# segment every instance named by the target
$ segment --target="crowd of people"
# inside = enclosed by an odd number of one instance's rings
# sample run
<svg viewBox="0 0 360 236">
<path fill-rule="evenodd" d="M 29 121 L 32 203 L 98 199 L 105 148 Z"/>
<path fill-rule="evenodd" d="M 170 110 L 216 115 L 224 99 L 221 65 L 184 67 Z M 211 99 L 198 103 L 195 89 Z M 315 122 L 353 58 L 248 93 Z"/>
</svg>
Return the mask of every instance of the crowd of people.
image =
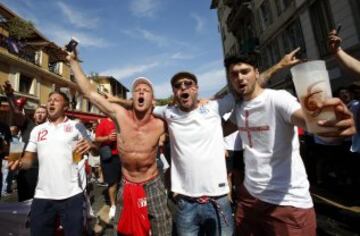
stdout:
<svg viewBox="0 0 360 236">
<path fill-rule="evenodd" d="M 69 98 L 59 90 L 50 93 L 46 106 L 38 106 L 32 120 L 23 112 L 24 100 L 15 99 L 11 85 L 6 82 L 3 87 L 16 122 L 11 128 L 0 122 L 1 156 L 4 165 L 9 167 L 9 171 L 3 171 L 2 191 L 6 193 L 10 191 L 14 171 L 17 171 L 18 201 L 32 199 L 30 222 L 31 235 L 53 235 L 58 219 L 66 235 L 82 235 L 84 231 L 84 206 L 88 205 L 84 164 L 84 159 L 88 159 L 98 183 L 106 183 L 110 206 L 109 217 L 118 235 L 281 235 L 316 235 L 316 217 L 309 189 L 309 182 L 300 152 L 298 128 L 307 129 L 304 114 L 296 97 L 285 91 L 265 88 L 267 81 L 276 73 L 301 62 L 296 56 L 299 48 L 286 55 L 278 63 L 262 73 L 258 70 L 257 57 L 238 55 L 226 58 L 224 62 L 228 77 L 229 94 L 223 97 L 200 100 L 198 79 L 192 72 L 182 71 L 174 74 L 170 80 L 174 102 L 164 106 L 155 106 L 155 91 L 152 82 L 144 77 L 135 78 L 132 85 L 132 100 L 126 100 L 99 92 L 91 86 L 78 61 L 76 51 L 67 52 L 67 59 L 81 93 L 108 117 L 95 124 L 91 124 L 88 131 L 79 120 L 71 120 L 64 114 L 69 108 Z M 330 98 L 316 105 L 318 109 L 331 106 L 336 113 L 337 121 L 319 121 L 318 126 L 335 128 L 336 132 L 321 134 L 333 137 L 330 144 L 328 139 L 313 135 L 321 144 L 332 145 L 336 142 L 349 141 L 348 152 L 360 152 L 359 134 L 355 131 L 359 124 L 359 103 L 346 91 L 340 90 L 338 98 Z M 359 76 L 360 62 L 342 50 L 340 46 L 341 40 L 335 30 L 329 34 L 329 48 L 339 62 L 346 68 Z M 22 158 L 15 160 L 8 158 L 10 142 L 24 142 Z M 159 164 L 159 153 L 164 153 L 170 163 L 170 174 L 165 173 Z M 176 205 L 174 212 L 169 209 L 170 201 Z"/>
</svg>

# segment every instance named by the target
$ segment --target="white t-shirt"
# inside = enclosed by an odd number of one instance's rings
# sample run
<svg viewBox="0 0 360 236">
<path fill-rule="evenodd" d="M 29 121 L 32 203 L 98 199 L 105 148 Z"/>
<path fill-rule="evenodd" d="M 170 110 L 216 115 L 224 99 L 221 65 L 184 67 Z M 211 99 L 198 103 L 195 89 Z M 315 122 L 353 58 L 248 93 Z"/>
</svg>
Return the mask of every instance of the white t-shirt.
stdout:
<svg viewBox="0 0 360 236">
<path fill-rule="evenodd" d="M 231 116 L 231 121 L 236 122 L 243 142 L 244 151 L 245 173 L 244 185 L 251 195 L 265 202 L 280 205 L 292 206 L 300 208 L 311 208 L 313 205 L 309 190 L 309 184 L 304 166 L 299 151 L 299 144 L 297 130 L 291 122 L 291 116 L 296 110 L 300 109 L 300 105 L 294 97 L 286 91 L 265 89 L 259 96 L 249 101 L 245 101 L 235 105 L 235 113 Z"/>
<path fill-rule="evenodd" d="M 68 198 L 82 192 L 82 187 L 79 181 L 79 170 L 72 160 L 72 144 L 81 138 L 90 139 L 87 135 L 86 129 L 83 125 L 77 121 L 66 118 L 64 122 L 56 125 L 48 121 L 34 128 L 31 133 L 29 142 L 26 151 L 37 153 L 39 164 L 39 175 L 34 198 L 49 199 L 59 200 Z"/>
<path fill-rule="evenodd" d="M 168 106 L 156 107 L 153 113 L 167 121 L 169 133 L 171 150 L 171 184 L 173 192 L 192 197 L 209 196 L 217 196 L 227 194 L 229 190 L 226 173 L 225 156 L 225 151 L 223 143 L 223 134 L 221 124 L 221 118 L 224 113 L 229 111 L 233 108 L 234 100 L 232 96 L 227 96 L 220 100 L 211 101 L 190 112 L 183 112 L 176 106 Z"/>
</svg>

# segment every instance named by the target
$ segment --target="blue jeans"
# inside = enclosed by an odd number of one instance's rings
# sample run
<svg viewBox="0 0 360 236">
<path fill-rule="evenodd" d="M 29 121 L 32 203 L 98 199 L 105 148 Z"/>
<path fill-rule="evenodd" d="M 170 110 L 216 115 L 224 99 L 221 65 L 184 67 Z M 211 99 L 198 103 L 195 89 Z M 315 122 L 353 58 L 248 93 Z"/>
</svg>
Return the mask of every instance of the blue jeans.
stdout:
<svg viewBox="0 0 360 236">
<path fill-rule="evenodd" d="M 196 236 L 200 235 L 213 236 L 232 236 L 234 231 L 234 220 L 232 215 L 232 211 L 230 202 L 227 196 L 223 196 L 215 199 L 216 205 L 214 202 L 200 203 L 189 199 L 185 197 L 179 196 L 177 200 L 177 211 L 175 216 L 177 232 L 179 236 Z M 219 208 L 218 210 L 217 205 Z"/>
</svg>

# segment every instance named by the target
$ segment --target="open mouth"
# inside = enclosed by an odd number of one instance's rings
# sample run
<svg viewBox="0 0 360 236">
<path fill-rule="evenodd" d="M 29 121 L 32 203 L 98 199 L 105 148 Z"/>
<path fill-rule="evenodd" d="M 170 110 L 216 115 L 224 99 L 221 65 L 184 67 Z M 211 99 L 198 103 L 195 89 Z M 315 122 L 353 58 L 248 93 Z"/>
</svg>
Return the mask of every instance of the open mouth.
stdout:
<svg viewBox="0 0 360 236">
<path fill-rule="evenodd" d="M 243 89 L 246 87 L 246 84 L 240 84 L 239 83 L 238 88 L 242 90 Z"/>
<path fill-rule="evenodd" d="M 183 93 L 179 96 L 183 99 L 185 99 L 189 98 L 190 95 L 187 93 Z"/>
<path fill-rule="evenodd" d="M 51 112 L 55 111 L 55 108 L 53 107 L 49 107 L 49 111 Z"/>
<path fill-rule="evenodd" d="M 138 98 L 138 100 L 139 104 L 143 104 L 144 102 L 144 98 L 140 97 L 142 98 Z"/>
</svg>

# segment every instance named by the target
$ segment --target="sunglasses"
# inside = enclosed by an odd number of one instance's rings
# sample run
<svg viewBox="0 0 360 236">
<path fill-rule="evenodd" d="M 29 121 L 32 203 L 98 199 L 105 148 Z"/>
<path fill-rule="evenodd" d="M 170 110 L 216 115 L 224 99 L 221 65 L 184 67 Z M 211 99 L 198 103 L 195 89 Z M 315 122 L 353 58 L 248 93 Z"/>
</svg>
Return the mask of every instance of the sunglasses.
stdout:
<svg viewBox="0 0 360 236">
<path fill-rule="evenodd" d="M 182 87 L 184 84 L 185 88 L 193 87 L 192 86 L 194 85 L 194 81 L 190 80 L 186 80 L 184 81 L 178 82 L 173 85 L 174 88 L 178 89 Z"/>
</svg>

